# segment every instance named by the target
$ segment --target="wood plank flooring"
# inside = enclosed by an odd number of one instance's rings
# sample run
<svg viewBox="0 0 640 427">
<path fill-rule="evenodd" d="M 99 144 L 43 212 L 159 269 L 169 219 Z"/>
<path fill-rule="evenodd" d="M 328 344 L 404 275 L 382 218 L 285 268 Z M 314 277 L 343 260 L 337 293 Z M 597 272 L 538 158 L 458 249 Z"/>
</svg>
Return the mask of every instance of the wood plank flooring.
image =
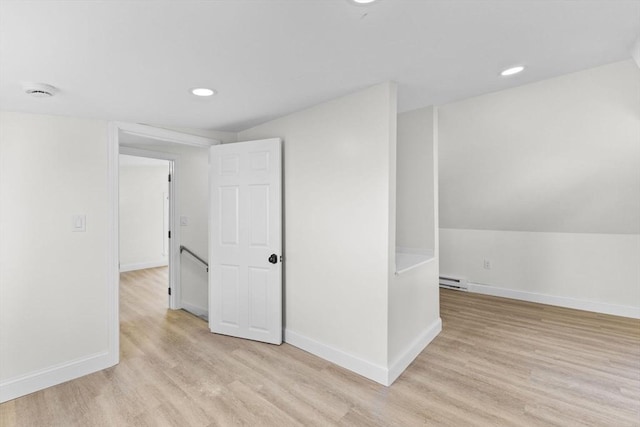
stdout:
<svg viewBox="0 0 640 427">
<path fill-rule="evenodd" d="M 640 321 L 454 291 L 440 291 L 443 331 L 389 389 L 288 345 L 275 346 L 210 334 L 204 321 L 186 312 L 166 310 L 166 270 L 150 269 L 121 275 L 121 362 L 118 366 L 0 405 L 0 426 L 219 426 L 236 425 L 259 426 L 547 426 L 640 426 Z"/>
</svg>

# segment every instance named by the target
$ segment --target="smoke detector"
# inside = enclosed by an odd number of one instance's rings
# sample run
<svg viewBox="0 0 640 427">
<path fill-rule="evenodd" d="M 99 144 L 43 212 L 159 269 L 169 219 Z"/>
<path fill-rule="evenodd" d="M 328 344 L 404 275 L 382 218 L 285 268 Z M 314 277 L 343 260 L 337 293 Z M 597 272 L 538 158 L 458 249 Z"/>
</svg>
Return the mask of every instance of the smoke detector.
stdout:
<svg viewBox="0 0 640 427">
<path fill-rule="evenodd" d="M 27 94 L 37 98 L 46 98 L 54 96 L 58 92 L 57 88 L 51 85 L 43 83 L 25 82 L 22 85 L 24 90 Z"/>
</svg>

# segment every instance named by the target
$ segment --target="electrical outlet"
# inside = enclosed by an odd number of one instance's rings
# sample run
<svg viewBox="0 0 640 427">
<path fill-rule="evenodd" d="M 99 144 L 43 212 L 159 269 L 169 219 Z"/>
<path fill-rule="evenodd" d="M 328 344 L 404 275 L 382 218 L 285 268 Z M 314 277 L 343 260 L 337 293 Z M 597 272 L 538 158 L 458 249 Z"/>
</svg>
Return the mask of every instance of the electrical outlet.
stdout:
<svg viewBox="0 0 640 427">
<path fill-rule="evenodd" d="M 490 270 L 491 268 L 491 261 L 486 259 L 484 259 L 484 261 L 483 265 L 484 269 Z"/>
</svg>

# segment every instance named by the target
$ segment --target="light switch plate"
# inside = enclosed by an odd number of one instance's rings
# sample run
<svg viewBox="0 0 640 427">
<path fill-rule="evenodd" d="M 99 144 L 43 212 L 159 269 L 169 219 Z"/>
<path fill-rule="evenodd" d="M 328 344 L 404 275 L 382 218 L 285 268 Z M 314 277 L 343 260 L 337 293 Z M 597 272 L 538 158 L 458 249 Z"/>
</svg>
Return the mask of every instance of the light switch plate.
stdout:
<svg viewBox="0 0 640 427">
<path fill-rule="evenodd" d="M 75 232 L 86 232 L 86 215 L 84 214 L 75 214 L 73 215 L 72 216 L 72 231 Z"/>
</svg>

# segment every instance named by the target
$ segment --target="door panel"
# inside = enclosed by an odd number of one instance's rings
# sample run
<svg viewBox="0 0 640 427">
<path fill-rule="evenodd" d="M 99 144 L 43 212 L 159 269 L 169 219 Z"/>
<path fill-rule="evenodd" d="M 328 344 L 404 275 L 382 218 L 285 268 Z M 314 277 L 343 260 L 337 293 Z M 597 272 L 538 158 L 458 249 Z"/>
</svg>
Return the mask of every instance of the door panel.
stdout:
<svg viewBox="0 0 640 427">
<path fill-rule="evenodd" d="M 249 267 L 249 279 L 248 283 L 249 293 L 249 300 L 250 310 L 249 327 L 254 330 L 263 331 L 268 331 L 269 327 L 268 321 L 269 305 L 269 285 L 268 281 L 269 270 L 263 268 Z"/>
<path fill-rule="evenodd" d="M 220 279 L 219 284 L 220 288 L 221 318 L 221 323 L 233 327 L 239 327 L 239 320 L 238 305 L 239 297 L 239 266 L 221 265 L 220 268 Z"/>
<path fill-rule="evenodd" d="M 239 214 L 238 210 L 239 206 L 239 186 L 228 186 L 226 187 L 220 187 L 218 190 L 219 195 L 217 208 L 220 210 L 219 214 L 220 218 L 220 231 L 218 234 L 218 239 L 220 239 L 220 245 L 239 245 L 238 238 L 239 232 L 238 228 L 239 224 Z"/>
<path fill-rule="evenodd" d="M 212 332 L 277 344 L 282 343 L 282 268 L 280 258 L 282 245 L 281 180 L 281 141 L 277 139 L 264 140 L 211 146 L 210 153 L 210 264 L 210 328 Z M 275 264 L 269 261 L 271 254 L 275 254 Z"/>
<path fill-rule="evenodd" d="M 250 216 L 249 231 L 250 229 L 249 243 L 251 247 L 269 247 L 269 185 L 253 185 L 248 188 L 249 194 L 249 212 Z"/>
</svg>

